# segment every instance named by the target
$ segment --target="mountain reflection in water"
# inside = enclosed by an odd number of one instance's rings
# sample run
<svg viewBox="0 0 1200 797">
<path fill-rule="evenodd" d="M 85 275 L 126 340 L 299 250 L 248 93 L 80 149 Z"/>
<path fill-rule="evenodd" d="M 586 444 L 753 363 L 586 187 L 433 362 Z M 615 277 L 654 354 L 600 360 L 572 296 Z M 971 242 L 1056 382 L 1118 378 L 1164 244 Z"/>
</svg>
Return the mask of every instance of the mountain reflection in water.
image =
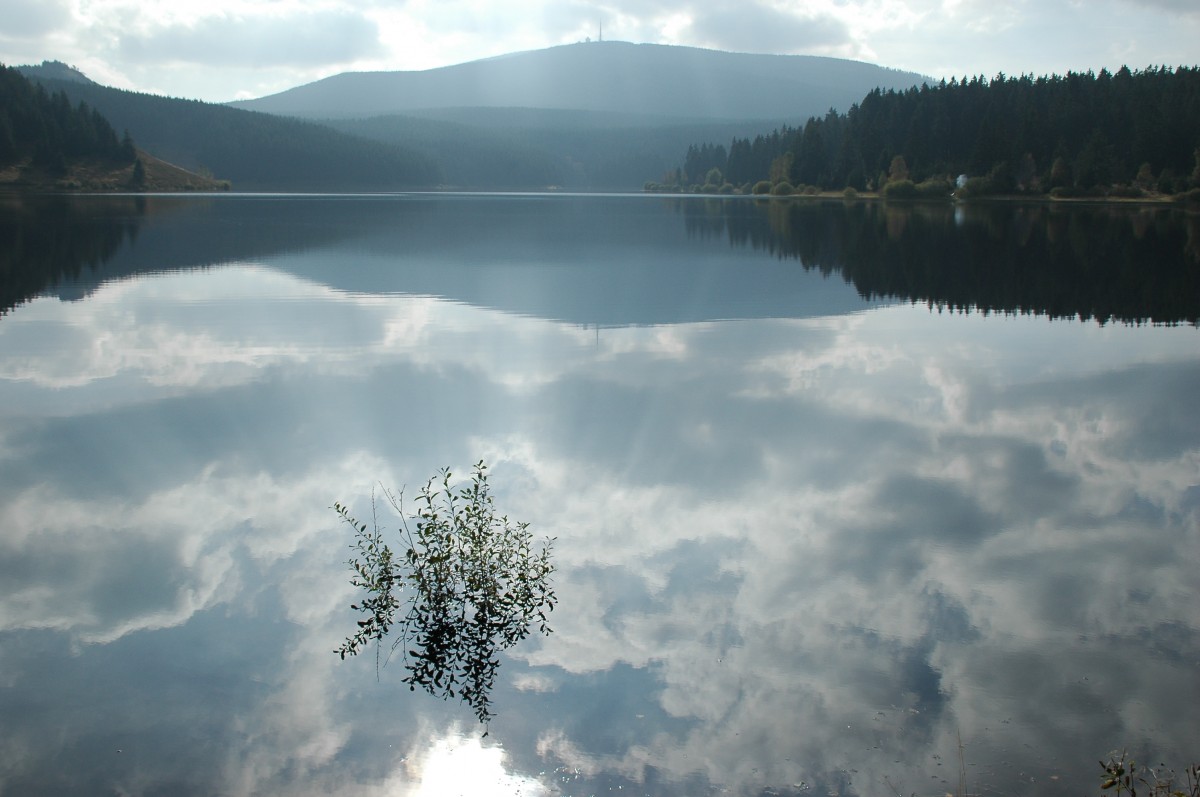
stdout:
<svg viewBox="0 0 1200 797">
<path fill-rule="evenodd" d="M 543 318 L 604 326 L 762 317 L 799 317 L 860 309 L 863 300 L 919 302 L 946 309 L 1134 323 L 1196 324 L 1200 319 L 1200 215 L 1168 206 L 980 203 L 892 203 L 639 197 L 629 198 L 485 197 L 291 198 L 289 214 L 280 216 L 270 197 L 48 199 L 32 205 L 10 201 L 0 220 L 10 246 L 0 254 L 5 276 L 2 309 L 69 280 L 80 290 L 107 279 L 347 246 L 363 256 L 354 268 L 330 273 L 303 257 L 290 265 L 298 276 L 328 281 L 334 287 L 357 292 L 429 295 Z M 827 276 L 840 275 L 862 298 L 850 305 L 845 295 L 764 260 L 743 261 L 741 271 L 716 262 L 707 240 L 763 250 Z M 684 227 L 663 229 L 665 207 L 684 217 Z"/>
<path fill-rule="evenodd" d="M 1098 758 L 1127 746 L 1138 759 L 1182 767 L 1200 746 L 1200 391 L 1193 218 L 1169 209 L 802 205 L 655 197 L 80 198 L 61 205 L 37 233 L 37 207 L 2 205 L 4 274 L 34 275 L 7 295 L 0 320 L 0 788 L 14 793 L 428 794 L 442 763 L 487 758 L 484 781 L 436 781 L 473 794 L 938 794 L 955 790 L 960 740 L 971 794 L 1096 793 Z M 492 693 L 494 716 L 481 743 L 473 715 L 458 703 L 412 699 L 398 672 L 377 680 L 373 661 L 337 661 L 354 599 L 340 560 L 352 539 L 329 511 L 333 496 L 368 514 L 372 486 L 413 484 L 434 463 L 492 462 L 497 503 L 536 529 L 554 530 L 555 634 L 526 640 L 507 651 Z M 1067 290 L 1092 268 L 1107 277 Z"/>
</svg>

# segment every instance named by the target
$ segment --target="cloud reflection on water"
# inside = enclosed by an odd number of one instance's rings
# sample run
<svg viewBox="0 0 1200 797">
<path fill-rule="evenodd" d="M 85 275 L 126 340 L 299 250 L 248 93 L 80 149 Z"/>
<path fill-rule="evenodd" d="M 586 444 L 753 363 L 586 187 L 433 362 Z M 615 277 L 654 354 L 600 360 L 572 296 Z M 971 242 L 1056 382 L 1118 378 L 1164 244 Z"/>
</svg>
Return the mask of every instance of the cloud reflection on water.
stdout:
<svg viewBox="0 0 1200 797">
<path fill-rule="evenodd" d="M 36 717 L 5 733 L 2 776 L 14 789 L 37 780 L 62 757 L 79 757 L 62 790 L 112 783 L 135 793 L 165 784 L 199 792 L 410 793 L 420 778 L 396 757 L 421 751 L 463 719 L 453 707 L 411 697 L 385 668 L 335 666 L 350 599 L 331 501 L 365 502 L 377 480 L 396 487 L 437 465 L 492 461 L 499 505 L 559 540 L 555 635 L 518 648 L 492 730 L 509 758 L 488 777 L 512 790 L 570 773 L 563 790 L 599 791 L 630 782 L 660 794 L 835 788 L 867 793 L 940 790 L 955 782 L 958 733 L 966 744 L 973 790 L 1038 793 L 1051 773 L 1074 785 L 1109 748 L 1150 738 L 1164 759 L 1181 761 L 1197 741 L 1183 706 L 1200 702 L 1196 677 L 1200 461 L 1200 426 L 1189 408 L 1200 384 L 1195 329 L 1143 329 L 936 314 L 904 306 L 828 319 L 754 321 L 593 330 L 423 298 L 354 296 L 257 266 L 107 285 L 82 305 L 35 301 L 0 321 L 2 595 L 4 713 Z M 197 288 L 225 283 L 230 297 L 259 297 L 251 307 L 213 297 L 186 313 Z M 137 762 L 114 764 L 107 755 L 120 739 Z"/>
</svg>

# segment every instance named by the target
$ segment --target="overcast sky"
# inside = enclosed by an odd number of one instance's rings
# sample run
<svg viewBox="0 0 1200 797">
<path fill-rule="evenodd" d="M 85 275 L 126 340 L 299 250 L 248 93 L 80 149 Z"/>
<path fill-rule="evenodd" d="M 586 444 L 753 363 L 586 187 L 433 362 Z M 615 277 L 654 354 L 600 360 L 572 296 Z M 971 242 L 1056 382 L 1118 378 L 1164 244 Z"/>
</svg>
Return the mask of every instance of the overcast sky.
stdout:
<svg viewBox="0 0 1200 797">
<path fill-rule="evenodd" d="M 1072 70 L 1200 63 L 1200 0 L 502 0 L 0 0 L 0 63 L 15 65 L 61 59 L 107 85 L 174 96 L 220 101 L 261 96 L 343 71 L 428 69 L 495 55 L 597 38 L 601 24 L 605 39 L 685 45 L 746 52 L 829 55 L 860 60 L 934 76 L 1061 73 Z"/>
</svg>

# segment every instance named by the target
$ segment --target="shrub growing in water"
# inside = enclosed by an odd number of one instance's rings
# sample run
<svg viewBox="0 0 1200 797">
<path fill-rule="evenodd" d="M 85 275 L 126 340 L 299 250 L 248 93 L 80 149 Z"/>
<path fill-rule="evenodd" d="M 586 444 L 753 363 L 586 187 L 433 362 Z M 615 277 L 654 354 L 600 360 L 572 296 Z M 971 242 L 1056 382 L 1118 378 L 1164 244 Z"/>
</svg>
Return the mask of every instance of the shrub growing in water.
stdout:
<svg viewBox="0 0 1200 797">
<path fill-rule="evenodd" d="M 352 516 L 344 504 L 333 504 L 340 518 L 355 529 L 354 556 L 347 563 L 354 572 L 351 584 L 364 590 L 367 596 L 351 607 L 366 616 L 337 651 L 342 659 L 384 639 L 396 624 L 400 629 L 390 648 L 401 647 L 407 673 L 402 681 L 445 699 L 456 697 L 469 704 L 482 724 L 491 719 L 490 693 L 499 663 L 498 653 L 527 637 L 535 625 L 542 635 L 551 633 L 547 616 L 557 601 L 549 579 L 554 570 L 550 557 L 553 539 L 548 538 L 536 545 L 526 523 L 514 523 L 496 514 L 487 479 L 486 467 L 482 461 L 476 464 L 469 485 L 453 488 L 449 469 L 428 480 L 418 495 L 416 514 L 405 517 L 401 500 L 385 492 L 389 502 L 400 516 L 403 548 L 398 557 L 384 540 L 374 509 L 372 527 Z"/>
</svg>

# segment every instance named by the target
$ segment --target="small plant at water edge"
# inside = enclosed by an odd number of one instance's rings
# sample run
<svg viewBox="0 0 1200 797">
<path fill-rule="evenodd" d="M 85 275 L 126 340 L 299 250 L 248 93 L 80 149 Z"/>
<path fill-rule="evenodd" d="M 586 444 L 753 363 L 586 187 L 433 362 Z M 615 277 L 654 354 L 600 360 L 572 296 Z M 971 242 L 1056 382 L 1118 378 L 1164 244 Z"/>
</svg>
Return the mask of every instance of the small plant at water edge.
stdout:
<svg viewBox="0 0 1200 797">
<path fill-rule="evenodd" d="M 1200 764 L 1193 764 L 1184 770 L 1184 776 L 1181 781 L 1174 771 L 1161 765 L 1159 769 L 1141 766 L 1123 752 L 1110 754 L 1108 761 L 1099 761 L 1104 773 L 1100 791 L 1119 796 L 1127 794 L 1131 797 L 1137 797 L 1139 787 L 1150 797 L 1200 797 Z"/>
</svg>

